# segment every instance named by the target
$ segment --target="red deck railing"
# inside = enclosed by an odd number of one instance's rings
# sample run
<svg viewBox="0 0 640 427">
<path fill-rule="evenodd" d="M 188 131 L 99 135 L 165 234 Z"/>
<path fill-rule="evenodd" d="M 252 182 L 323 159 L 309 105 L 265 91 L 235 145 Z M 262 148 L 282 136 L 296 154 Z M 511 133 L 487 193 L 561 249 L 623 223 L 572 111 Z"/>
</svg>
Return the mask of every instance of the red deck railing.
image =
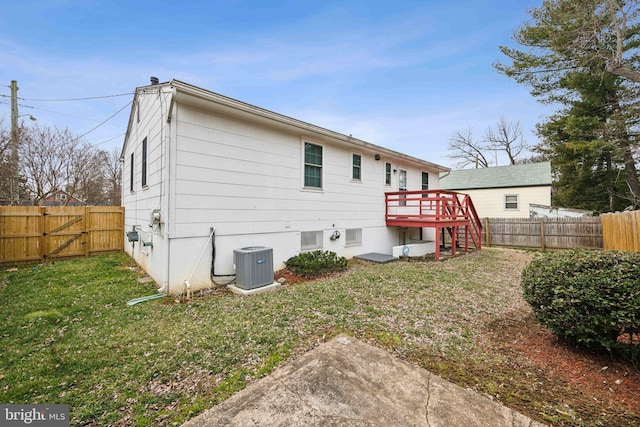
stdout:
<svg viewBox="0 0 640 427">
<path fill-rule="evenodd" d="M 455 248 L 462 230 L 464 234 L 465 251 L 468 251 L 468 240 L 470 236 L 477 250 L 481 248 L 482 232 L 482 226 L 470 196 L 460 193 L 442 190 L 422 190 L 420 191 L 385 192 L 385 201 L 386 205 L 385 218 L 387 226 L 414 227 L 422 227 L 435 228 L 437 237 L 436 248 L 436 258 L 439 259 L 440 240 L 439 233 L 440 229 L 447 229 L 452 238 L 452 254 L 455 254 Z"/>
</svg>

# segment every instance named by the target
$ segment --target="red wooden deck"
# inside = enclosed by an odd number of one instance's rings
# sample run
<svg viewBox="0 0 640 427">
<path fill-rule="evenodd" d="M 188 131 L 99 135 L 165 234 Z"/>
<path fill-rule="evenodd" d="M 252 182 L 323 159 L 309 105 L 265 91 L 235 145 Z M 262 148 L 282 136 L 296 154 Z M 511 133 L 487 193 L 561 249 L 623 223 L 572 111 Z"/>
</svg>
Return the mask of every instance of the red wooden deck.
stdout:
<svg viewBox="0 0 640 427">
<path fill-rule="evenodd" d="M 386 210 L 385 217 L 387 226 L 410 227 L 424 227 L 436 229 L 436 259 L 440 259 L 440 230 L 445 229 L 449 232 L 452 238 L 452 254 L 454 256 L 457 244 L 464 244 L 465 252 L 468 252 L 470 240 L 477 249 L 481 249 L 482 227 L 470 196 L 464 194 L 442 190 L 425 190 L 423 191 L 413 191 L 391 192 L 385 193 Z"/>
</svg>

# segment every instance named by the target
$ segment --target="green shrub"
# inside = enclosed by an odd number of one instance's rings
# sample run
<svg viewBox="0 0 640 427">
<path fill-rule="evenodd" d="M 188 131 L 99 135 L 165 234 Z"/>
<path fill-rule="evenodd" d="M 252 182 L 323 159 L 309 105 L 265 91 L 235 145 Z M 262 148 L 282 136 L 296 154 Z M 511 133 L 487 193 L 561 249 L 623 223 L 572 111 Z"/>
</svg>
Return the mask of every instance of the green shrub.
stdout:
<svg viewBox="0 0 640 427">
<path fill-rule="evenodd" d="M 525 299 L 533 308 L 536 318 L 557 336 L 588 348 L 616 351 L 635 360 L 640 356 L 640 345 L 627 344 L 618 340 L 621 335 L 625 335 L 627 339 L 640 331 L 640 254 L 628 252 L 572 250 L 562 252 L 546 254 L 533 259 L 522 273 L 522 284 Z"/>
<path fill-rule="evenodd" d="M 317 251 L 301 253 L 288 259 L 285 264 L 288 269 L 295 274 L 305 277 L 311 278 L 326 274 L 343 271 L 347 269 L 347 259 L 343 257 L 338 257 L 336 253 L 329 251 L 323 251 L 317 250 Z"/>
</svg>

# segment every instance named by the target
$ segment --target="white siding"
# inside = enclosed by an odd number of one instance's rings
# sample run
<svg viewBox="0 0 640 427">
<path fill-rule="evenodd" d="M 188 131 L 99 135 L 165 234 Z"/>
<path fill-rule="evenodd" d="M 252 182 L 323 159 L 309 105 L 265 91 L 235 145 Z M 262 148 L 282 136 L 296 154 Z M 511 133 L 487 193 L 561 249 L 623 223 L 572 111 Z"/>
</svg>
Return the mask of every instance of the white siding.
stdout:
<svg viewBox="0 0 640 427">
<path fill-rule="evenodd" d="M 320 229 L 368 227 L 384 226 L 384 162 L 374 160 L 374 153 L 363 153 L 362 166 L 362 180 L 356 183 L 350 179 L 350 151 L 313 137 L 305 137 L 259 126 L 252 126 L 227 117 L 215 115 L 191 108 L 182 107 L 178 124 L 178 138 L 176 194 L 176 236 L 185 237 L 202 234 L 202 230 L 214 226 L 227 234 L 275 233 L 289 230 L 300 231 Z M 304 140 L 323 145 L 323 187 L 321 191 L 303 189 L 302 145 Z"/>
<path fill-rule="evenodd" d="M 129 231 L 134 225 L 138 225 L 144 236 L 153 241 L 153 247 L 143 247 L 141 242 L 136 243 L 134 258 L 150 275 L 158 283 L 163 283 L 163 261 L 167 237 L 162 235 L 160 227 L 154 229 L 149 226 L 150 212 L 157 208 L 162 209 L 162 199 L 166 172 L 164 151 L 169 140 L 168 132 L 170 128 L 166 121 L 160 119 L 161 112 L 165 118 L 168 105 L 169 94 L 165 93 L 159 94 L 159 88 L 154 88 L 139 96 L 137 105 L 133 106 L 133 124 L 125 144 L 123 172 L 123 206 L 125 206 L 125 231 Z M 142 140 L 147 137 L 147 186 L 142 188 Z M 134 153 L 134 191 L 130 192 L 130 163 L 131 153 Z M 132 245 L 125 239 L 125 251 L 131 255 Z"/>
<path fill-rule="evenodd" d="M 539 187 L 527 187 L 505 188 L 473 190 L 462 190 L 459 192 L 470 195 L 479 217 L 500 217 L 504 218 L 529 217 L 530 211 L 529 204 L 547 205 L 551 205 L 551 191 L 550 186 L 541 186 Z M 505 195 L 518 195 L 518 209 L 505 209 Z"/>
</svg>

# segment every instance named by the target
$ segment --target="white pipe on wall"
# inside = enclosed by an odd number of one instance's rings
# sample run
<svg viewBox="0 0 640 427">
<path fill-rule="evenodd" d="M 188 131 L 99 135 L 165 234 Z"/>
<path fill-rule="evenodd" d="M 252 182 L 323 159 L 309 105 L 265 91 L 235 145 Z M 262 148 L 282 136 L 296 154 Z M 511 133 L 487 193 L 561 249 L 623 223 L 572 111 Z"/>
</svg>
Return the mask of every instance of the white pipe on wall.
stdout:
<svg viewBox="0 0 640 427">
<path fill-rule="evenodd" d="M 166 174 L 164 180 L 164 189 L 163 212 L 164 220 L 162 225 L 163 229 L 162 235 L 165 241 L 163 285 L 158 292 L 170 294 L 170 265 L 171 239 L 169 227 L 172 219 L 169 213 L 170 212 L 171 186 L 172 175 L 171 160 L 171 137 L 172 131 L 175 127 L 171 122 L 167 121 L 165 125 L 165 120 L 160 120 L 161 126 L 167 126 L 164 133 L 165 137 L 164 145 L 165 153 L 165 166 Z M 169 103 L 171 110 L 174 105 L 175 90 L 172 90 L 170 94 L 171 101 Z M 172 114 L 169 110 L 168 115 Z"/>
</svg>

